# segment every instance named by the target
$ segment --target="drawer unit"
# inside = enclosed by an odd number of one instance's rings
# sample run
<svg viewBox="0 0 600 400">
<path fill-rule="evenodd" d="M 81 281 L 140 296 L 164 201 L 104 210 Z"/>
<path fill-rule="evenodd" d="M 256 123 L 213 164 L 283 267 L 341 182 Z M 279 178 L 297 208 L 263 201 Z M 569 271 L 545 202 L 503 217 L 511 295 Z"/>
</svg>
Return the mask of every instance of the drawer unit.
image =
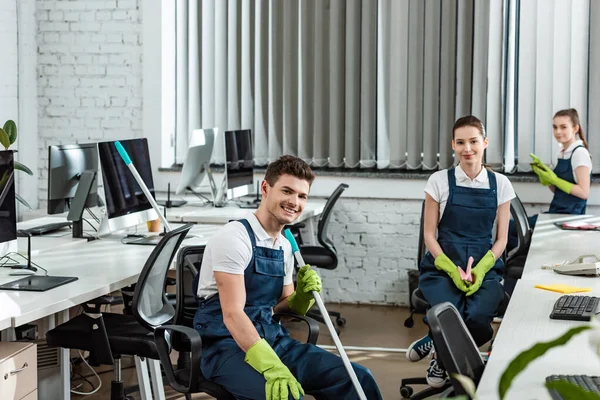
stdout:
<svg viewBox="0 0 600 400">
<path fill-rule="evenodd" d="M 26 399 L 37 399 L 37 361 L 36 344 L 29 342 L 0 342 L 0 391 L 3 399 L 13 399 L 17 400 Z"/>
</svg>

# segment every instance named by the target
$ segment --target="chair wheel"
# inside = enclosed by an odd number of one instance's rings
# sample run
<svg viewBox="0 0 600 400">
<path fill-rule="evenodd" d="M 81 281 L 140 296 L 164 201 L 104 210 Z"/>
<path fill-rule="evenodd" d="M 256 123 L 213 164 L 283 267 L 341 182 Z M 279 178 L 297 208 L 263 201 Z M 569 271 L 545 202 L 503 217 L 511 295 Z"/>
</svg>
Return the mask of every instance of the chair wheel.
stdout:
<svg viewBox="0 0 600 400">
<path fill-rule="evenodd" d="M 404 398 L 408 399 L 412 396 L 413 392 L 413 391 L 412 387 L 407 386 L 404 386 L 400 387 L 400 395 Z"/>
<path fill-rule="evenodd" d="M 344 327 L 346 325 L 346 321 L 345 318 L 341 317 L 340 317 L 336 319 L 336 324 L 341 327 Z"/>
<path fill-rule="evenodd" d="M 412 328 L 414 325 L 414 319 L 411 317 L 410 317 L 405 320 L 404 325 L 407 328 Z"/>
</svg>

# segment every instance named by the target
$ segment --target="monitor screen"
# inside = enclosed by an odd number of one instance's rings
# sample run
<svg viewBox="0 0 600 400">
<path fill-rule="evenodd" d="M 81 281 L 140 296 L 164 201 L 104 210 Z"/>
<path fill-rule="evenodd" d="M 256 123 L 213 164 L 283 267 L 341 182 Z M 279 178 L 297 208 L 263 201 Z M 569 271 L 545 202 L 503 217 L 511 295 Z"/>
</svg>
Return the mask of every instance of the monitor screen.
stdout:
<svg viewBox="0 0 600 400">
<path fill-rule="evenodd" d="M 241 186 L 253 184 L 253 168 L 254 164 L 253 157 L 253 150 L 251 132 L 250 130 L 239 130 L 235 131 L 225 131 L 225 138 L 227 173 L 227 187 L 230 189 Z"/>
<path fill-rule="evenodd" d="M 114 141 L 98 143 L 98 149 L 102 171 L 108 219 L 115 218 L 137 212 L 152 209 L 151 205 L 129 169 L 126 165 L 117 151 Z M 147 138 L 138 139 L 122 140 L 120 142 L 127 152 L 139 174 L 151 193 L 155 198 L 152 173 Z"/>
<path fill-rule="evenodd" d="M 98 172 L 98 155 L 96 142 L 86 144 L 56 145 L 49 146 L 48 173 L 48 201 L 47 210 L 48 214 L 58 214 L 69 210 L 73 199 L 76 193 L 81 175 L 86 171 L 93 172 Z M 88 196 L 85 202 L 85 206 L 89 207 L 93 207 L 97 205 L 97 180 L 95 179 L 92 185 Z"/>
<path fill-rule="evenodd" d="M 194 130 L 190 136 L 187 154 L 182 170 L 178 186 L 176 192 L 178 194 L 184 193 L 187 188 L 194 189 L 201 185 L 207 173 L 207 167 L 209 167 L 214 145 L 216 135 L 217 137 L 218 128 L 209 129 Z"/>
<path fill-rule="evenodd" d="M 14 172 L 14 168 L 13 151 L 0 151 L 0 242 L 8 242 L 17 238 L 16 231 L 16 212 L 15 195 Z"/>
</svg>

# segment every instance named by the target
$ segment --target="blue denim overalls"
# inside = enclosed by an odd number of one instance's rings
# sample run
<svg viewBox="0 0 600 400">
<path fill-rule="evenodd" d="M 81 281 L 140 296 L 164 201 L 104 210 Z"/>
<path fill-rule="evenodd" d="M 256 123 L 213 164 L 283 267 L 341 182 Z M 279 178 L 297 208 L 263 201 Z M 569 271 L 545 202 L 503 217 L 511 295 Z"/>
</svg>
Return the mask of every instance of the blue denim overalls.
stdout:
<svg viewBox="0 0 600 400">
<path fill-rule="evenodd" d="M 340 357 L 310 344 L 301 343 L 290 337 L 288 331 L 272 318 L 272 310 L 281 297 L 284 284 L 285 268 L 283 250 L 256 246 L 255 235 L 248 221 L 244 219 L 239 221 L 245 226 L 251 241 L 253 256 L 244 274 L 246 294 L 246 302 L 244 310 L 261 337 L 267 341 L 303 387 L 304 391 L 318 399 L 354 399 L 358 398 Z M 200 302 L 194 320 L 194 327 L 202 335 L 203 351 L 201 365 L 202 372 L 206 378 L 223 386 L 238 399 L 265 399 L 265 378 L 244 361 L 245 354 L 232 337 L 224 323 L 218 294 Z M 369 399 L 382 399 L 371 373 L 360 365 L 352 364 Z"/>
<path fill-rule="evenodd" d="M 585 214 L 587 200 L 568 194 L 559 189 L 556 189 L 549 209 L 549 213 L 582 215 Z M 581 145 L 574 148 L 569 159 L 559 159 L 553 173 L 557 174 L 557 177 L 574 184 L 575 183 L 571 161 L 572 156 L 577 149 L 584 146 Z"/>
<path fill-rule="evenodd" d="M 498 209 L 496 176 L 493 172 L 487 170 L 490 189 L 481 189 L 456 186 L 455 168 L 448 169 L 449 195 L 443 215 L 438 225 L 438 242 L 444 253 L 458 266 L 465 269 L 470 255 L 474 258 L 473 268 L 492 246 L 492 231 Z M 477 345 L 480 346 L 492 338 L 493 331 L 490 325 L 503 298 L 505 292 L 500 282 L 503 269 L 503 259 L 498 259 L 492 269 L 487 273 L 481 286 L 473 295 L 468 296 L 456 287 L 449 276 L 435 267 L 433 257 L 428 250 L 420 265 L 419 286 L 425 298 L 431 306 L 448 301 L 456 306 Z"/>
</svg>

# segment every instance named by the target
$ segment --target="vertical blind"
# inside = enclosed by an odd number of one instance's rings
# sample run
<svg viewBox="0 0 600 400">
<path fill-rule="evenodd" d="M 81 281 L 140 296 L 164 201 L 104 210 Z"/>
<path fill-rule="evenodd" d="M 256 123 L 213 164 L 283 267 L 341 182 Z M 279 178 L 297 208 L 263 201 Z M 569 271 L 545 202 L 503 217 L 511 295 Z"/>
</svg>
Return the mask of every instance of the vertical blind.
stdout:
<svg viewBox="0 0 600 400">
<path fill-rule="evenodd" d="M 472 113 L 484 121 L 489 140 L 486 163 L 507 172 L 529 171 L 529 152 L 534 152 L 549 164 L 558 147 L 552 136 L 552 116 L 558 109 L 577 107 L 592 151 L 595 167 L 600 168 L 600 148 L 597 136 L 589 133 L 600 129 L 600 116 L 589 111 L 600 107 L 600 27 L 600 4 L 587 0 L 239 0 L 178 0 L 176 4 L 176 119 L 176 162 L 184 162 L 189 133 L 194 129 L 218 127 L 220 131 L 250 128 L 254 135 L 256 164 L 264 165 L 283 154 L 296 154 L 314 166 L 329 167 L 430 170 L 452 166 L 451 129 L 457 117 Z M 224 146 L 216 146 L 213 156 L 215 163 L 224 163 Z"/>
</svg>

